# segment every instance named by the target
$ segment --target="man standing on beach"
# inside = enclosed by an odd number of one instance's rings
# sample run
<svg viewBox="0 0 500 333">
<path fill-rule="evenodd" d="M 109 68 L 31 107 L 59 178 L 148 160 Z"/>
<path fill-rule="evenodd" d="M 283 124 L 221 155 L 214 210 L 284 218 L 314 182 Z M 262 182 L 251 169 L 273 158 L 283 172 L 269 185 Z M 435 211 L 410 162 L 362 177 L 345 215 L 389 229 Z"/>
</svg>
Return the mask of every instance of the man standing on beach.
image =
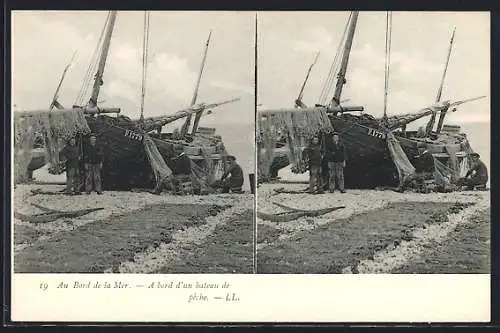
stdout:
<svg viewBox="0 0 500 333">
<path fill-rule="evenodd" d="M 71 194 L 80 194 L 80 186 L 78 178 L 78 170 L 80 158 L 80 153 L 79 148 L 76 144 L 76 139 L 73 137 L 69 139 L 68 146 L 67 144 L 59 154 L 66 159 L 66 193 Z"/>
<path fill-rule="evenodd" d="M 318 136 L 314 136 L 311 140 L 310 145 L 303 151 L 304 159 L 307 159 L 309 164 L 309 192 L 312 193 L 322 193 L 321 169 L 321 165 L 323 157 L 322 151 L 319 142 Z"/>
<path fill-rule="evenodd" d="M 242 186 L 244 181 L 243 174 L 243 170 L 236 161 L 235 157 L 231 155 L 227 156 L 228 161 L 228 165 L 227 169 L 224 173 L 221 178 L 222 184 L 222 193 L 229 193 L 230 191 L 233 193 L 242 193 Z M 229 174 L 231 176 L 227 178 Z"/>
<path fill-rule="evenodd" d="M 97 145 L 97 140 L 95 135 L 91 135 L 90 140 L 90 144 L 87 148 L 87 150 L 84 158 L 84 162 L 86 174 L 85 188 L 87 194 L 90 194 L 93 188 L 98 194 L 102 194 L 101 175 L 101 171 L 103 164 L 103 152 L 101 147 Z"/>
<path fill-rule="evenodd" d="M 473 163 L 471 167 L 468 171 L 463 182 L 469 188 L 467 189 L 472 189 L 477 186 L 486 186 L 488 179 L 488 171 L 486 166 L 480 159 L 480 155 L 477 153 L 472 153 L 471 155 Z"/>
<path fill-rule="evenodd" d="M 334 132 L 332 138 L 328 137 L 325 143 L 326 147 L 326 158 L 328 162 L 329 176 L 329 189 L 330 193 L 333 193 L 337 183 L 339 189 L 341 193 L 345 193 L 344 184 L 344 168 L 346 164 L 346 153 L 344 144 L 340 142 L 339 134 Z"/>
</svg>

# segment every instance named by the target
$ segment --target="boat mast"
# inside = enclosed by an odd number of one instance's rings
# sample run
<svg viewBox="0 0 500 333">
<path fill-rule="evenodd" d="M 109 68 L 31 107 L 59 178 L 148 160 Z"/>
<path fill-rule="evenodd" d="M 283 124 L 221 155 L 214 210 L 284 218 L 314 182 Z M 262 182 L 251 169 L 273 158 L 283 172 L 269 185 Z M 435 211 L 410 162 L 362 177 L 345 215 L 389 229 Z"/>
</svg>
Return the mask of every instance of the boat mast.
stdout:
<svg viewBox="0 0 500 333">
<path fill-rule="evenodd" d="M 55 92 L 52 100 L 49 106 L 49 111 L 52 111 L 54 107 L 58 109 L 62 109 L 64 108 L 58 101 L 58 99 L 61 87 L 65 77 L 68 70 L 71 66 L 76 55 L 77 51 L 76 49 L 72 56 L 69 63 L 66 66 L 63 71 L 58 85 Z"/>
<path fill-rule="evenodd" d="M 333 107 L 340 105 L 340 97 L 342 92 L 343 86 L 346 82 L 345 76 L 346 74 L 349 58 L 351 48 L 357 23 L 358 16 L 359 12 L 355 11 L 352 14 L 351 20 L 349 24 L 349 28 L 347 37 L 342 57 L 341 66 L 338 74 L 337 79 L 334 95 L 331 105 Z"/>
<path fill-rule="evenodd" d="M 207 53 L 211 35 L 211 30 L 207 39 L 205 48 L 204 53 L 200 67 L 199 73 L 195 87 L 193 95 L 190 106 L 194 106 L 196 102 L 198 94 L 199 87 L 201 79 L 205 64 Z M 186 119 L 186 120 L 181 129 L 181 135 L 183 138 L 186 134 L 190 125 L 192 115 L 189 115 Z M 199 122 L 199 118 L 197 116 L 198 120 Z"/>
<path fill-rule="evenodd" d="M 319 56 L 320 52 L 318 51 L 313 62 L 310 66 L 308 70 L 304 81 L 299 93 L 298 97 L 295 102 L 295 107 L 299 107 L 301 108 L 308 107 L 302 102 L 303 94 L 304 90 L 310 74 L 313 67 L 316 63 Z"/>
<path fill-rule="evenodd" d="M 197 131 L 201 116 L 202 116 L 204 110 L 200 111 L 201 112 L 196 113 L 192 131 L 192 135 L 194 135 L 196 132 Z M 203 71 L 204 66 L 209 44 L 211 33 L 211 31 L 210 30 L 209 36 L 207 40 L 204 57 L 203 62 L 203 67 L 200 71 L 200 80 L 201 78 L 201 71 Z M 199 86 L 199 81 L 198 84 Z"/>
<path fill-rule="evenodd" d="M 454 28 L 453 31 L 447 56 L 445 67 L 438 92 L 436 99 L 436 102 L 439 102 L 441 100 L 441 96 L 445 78 L 451 53 L 455 35 L 456 28 Z M 447 109 L 442 110 L 439 118 L 436 132 L 440 134 L 444 121 L 444 119 L 449 108 L 445 108 Z M 434 118 L 436 117 L 433 114 Z"/>
<path fill-rule="evenodd" d="M 102 49 L 97 72 L 95 76 L 92 93 L 88 105 L 91 109 L 97 106 L 97 101 L 100 90 L 103 80 L 102 81 L 105 65 L 109 50 L 112 35 L 116 18 L 117 11 L 111 11 L 107 29 L 103 43 L 103 47 Z"/>
</svg>

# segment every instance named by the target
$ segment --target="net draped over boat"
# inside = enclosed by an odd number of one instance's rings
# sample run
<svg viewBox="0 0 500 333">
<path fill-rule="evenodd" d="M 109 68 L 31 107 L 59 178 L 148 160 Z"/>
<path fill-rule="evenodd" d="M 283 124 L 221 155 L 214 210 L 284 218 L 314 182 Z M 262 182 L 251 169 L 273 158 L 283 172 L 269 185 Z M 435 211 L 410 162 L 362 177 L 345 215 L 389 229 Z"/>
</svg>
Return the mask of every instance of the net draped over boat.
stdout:
<svg viewBox="0 0 500 333">
<path fill-rule="evenodd" d="M 154 142 L 148 134 L 144 134 L 143 142 L 145 151 L 151 167 L 155 176 L 155 180 L 157 184 L 166 182 L 172 175 L 173 173 L 172 171 L 167 165 Z"/>
<path fill-rule="evenodd" d="M 81 110 L 67 109 L 69 110 L 16 112 L 14 115 L 14 164 L 15 168 L 14 173 L 15 183 L 24 180 L 29 165 L 33 156 L 33 151 L 35 140 L 38 134 L 44 138 L 45 158 L 45 162 L 50 164 L 50 173 L 61 173 L 64 169 L 59 158 L 59 154 L 69 138 L 79 134 L 86 135 L 90 133 L 90 129 Z"/>
<path fill-rule="evenodd" d="M 387 142 L 390 153 L 398 172 L 400 182 L 406 177 L 414 173 L 415 169 L 409 160 L 398 141 L 392 132 L 387 132 Z"/>
<path fill-rule="evenodd" d="M 331 131 L 333 128 L 326 112 L 324 108 L 313 108 L 309 109 L 268 110 L 264 111 L 259 111 L 259 136 L 258 140 L 263 151 L 259 156 L 259 173 L 265 177 L 269 175 L 270 169 L 274 156 L 276 144 L 280 138 L 284 138 L 288 147 L 287 152 L 288 158 L 292 166 L 292 171 L 299 173 L 306 171 L 306 164 L 302 157 L 302 148 L 306 146 L 311 137 L 318 134 L 319 131 Z"/>
</svg>

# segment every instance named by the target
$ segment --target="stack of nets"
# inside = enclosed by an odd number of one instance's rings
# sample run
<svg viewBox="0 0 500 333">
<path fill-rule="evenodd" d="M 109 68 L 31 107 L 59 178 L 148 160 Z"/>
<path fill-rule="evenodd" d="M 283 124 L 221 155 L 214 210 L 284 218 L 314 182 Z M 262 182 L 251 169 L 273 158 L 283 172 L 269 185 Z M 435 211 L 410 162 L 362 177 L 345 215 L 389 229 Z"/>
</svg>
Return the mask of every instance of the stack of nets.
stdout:
<svg viewBox="0 0 500 333">
<path fill-rule="evenodd" d="M 42 135 L 44 139 L 45 157 L 45 162 L 50 164 L 50 169 L 51 173 L 61 173 L 64 169 L 61 164 L 59 158 L 59 154 L 69 138 L 73 137 L 79 134 L 86 135 L 91 133 L 82 110 L 67 109 L 69 110 L 17 112 L 14 115 L 14 152 L 15 182 L 22 181 L 26 174 L 28 166 L 31 161 L 35 140 L 37 135 Z"/>
<path fill-rule="evenodd" d="M 258 124 L 259 128 L 258 137 L 260 147 L 263 151 L 259 156 L 259 173 L 266 178 L 269 174 L 271 165 L 275 156 L 274 152 L 277 142 L 280 138 L 284 138 L 286 142 L 288 159 L 292 165 L 292 170 L 299 173 L 306 171 L 306 164 L 302 157 L 302 148 L 306 146 L 311 137 L 318 134 L 321 131 L 328 131 L 333 130 L 331 123 L 324 108 L 310 108 L 306 109 L 288 109 L 259 111 L 259 119 Z"/>
<path fill-rule="evenodd" d="M 156 183 L 157 185 L 166 183 L 167 181 L 171 179 L 173 173 L 171 169 L 167 165 L 165 161 L 161 155 L 155 143 L 148 134 L 144 134 L 143 142 L 145 150 L 147 156 L 154 174 Z"/>
<path fill-rule="evenodd" d="M 409 160 L 407 156 L 401 147 L 398 140 L 397 140 L 392 132 L 387 132 L 387 142 L 390 153 L 394 163 L 398 172 L 400 184 L 404 178 L 414 173 L 415 169 Z"/>
</svg>

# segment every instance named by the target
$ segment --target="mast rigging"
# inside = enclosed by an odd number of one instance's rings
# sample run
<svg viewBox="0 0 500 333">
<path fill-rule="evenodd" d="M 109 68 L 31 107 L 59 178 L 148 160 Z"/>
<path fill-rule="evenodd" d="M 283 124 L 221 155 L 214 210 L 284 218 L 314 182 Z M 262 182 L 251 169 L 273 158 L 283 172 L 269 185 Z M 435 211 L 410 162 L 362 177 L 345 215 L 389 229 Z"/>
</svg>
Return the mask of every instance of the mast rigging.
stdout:
<svg viewBox="0 0 500 333">
<path fill-rule="evenodd" d="M 97 101 L 100 90 L 100 88 L 103 83 L 103 78 L 104 70 L 109 50 L 112 35 L 116 18 L 116 11 L 111 11 L 110 13 L 109 20 L 103 44 L 100 58 L 97 71 L 95 78 L 92 93 L 88 105 L 90 108 L 97 107 Z"/>
<path fill-rule="evenodd" d="M 144 15 L 144 25 L 143 44 L 142 67 L 141 101 L 140 112 L 140 122 L 144 121 L 144 107 L 146 87 L 147 75 L 148 56 L 149 42 L 149 24 L 150 12 L 145 10 Z"/>
<path fill-rule="evenodd" d="M 199 74 L 196 83 L 193 95 L 190 106 L 192 106 L 191 107 L 195 105 L 198 94 L 199 87 L 203 72 L 205 64 L 207 53 L 211 35 L 211 30 L 207 39 L 205 48 L 202 60 L 200 67 Z M 186 119 L 186 120 L 181 129 L 181 136 L 184 137 L 187 133 L 188 130 L 191 123 L 191 119 L 192 115 L 189 115 Z"/>
<path fill-rule="evenodd" d="M 449 61 L 454 40 L 456 28 L 454 27 L 452 35 L 450 42 L 450 45 L 446 61 L 446 63 L 441 82 L 436 99 L 436 102 L 439 102 L 441 99 L 442 92 L 447 71 Z M 438 122 L 436 133 L 440 133 L 444 122 L 444 119 L 448 110 L 448 108 L 441 112 Z"/>
<path fill-rule="evenodd" d="M 436 98 L 436 103 L 440 102 L 441 97 L 448 66 L 449 61 L 453 44 L 455 32 L 455 28 L 454 28 L 451 39 L 450 40 L 450 44 L 449 46 L 446 60 L 441 81 Z M 428 135 L 431 133 L 434 126 L 437 114 L 435 111 L 431 116 L 431 117 L 426 126 L 426 134 Z M 447 113 L 445 112 L 447 111 L 443 110 L 440 115 L 440 120 L 441 118 L 443 122 L 444 121 L 444 117 L 443 114 Z"/>
<path fill-rule="evenodd" d="M 349 28 L 345 45 L 342 58 L 340 70 L 337 76 L 337 80 L 334 95 L 331 102 L 331 106 L 335 106 L 339 105 L 341 95 L 343 87 L 346 82 L 345 76 L 346 74 L 349 58 L 353 40 L 358 18 L 359 12 L 354 11 L 350 20 Z"/>
<path fill-rule="evenodd" d="M 49 108 L 50 112 L 55 107 L 58 109 L 62 109 L 64 108 L 58 101 L 60 90 L 65 77 L 67 72 L 73 63 L 75 57 L 77 52 L 77 50 L 75 50 L 69 62 L 64 69 L 52 100 L 50 106 L 49 104 Z"/>
<path fill-rule="evenodd" d="M 334 59 L 330 68 L 319 98 L 318 104 L 322 105 L 326 105 L 327 103 L 328 96 L 331 92 L 337 70 L 339 63 L 339 57 L 342 50 L 342 46 L 345 42 L 346 37 L 350 21 L 352 16 L 352 11 L 348 17 L 345 26 L 341 39 L 339 41 Z"/>
<path fill-rule="evenodd" d="M 301 88 L 298 96 L 295 102 L 295 107 L 306 107 L 306 106 L 302 101 L 304 90 L 310 74 L 313 67 L 316 63 L 318 59 L 320 52 L 318 51 L 313 62 L 310 66 L 307 72 L 305 79 Z"/>
<path fill-rule="evenodd" d="M 392 37 L 392 12 L 388 10 L 386 17 L 386 34 L 385 57 L 385 76 L 384 99 L 384 107 L 383 120 L 386 124 L 387 120 L 387 104 L 389 84 L 390 66 L 391 45 Z"/>
</svg>

